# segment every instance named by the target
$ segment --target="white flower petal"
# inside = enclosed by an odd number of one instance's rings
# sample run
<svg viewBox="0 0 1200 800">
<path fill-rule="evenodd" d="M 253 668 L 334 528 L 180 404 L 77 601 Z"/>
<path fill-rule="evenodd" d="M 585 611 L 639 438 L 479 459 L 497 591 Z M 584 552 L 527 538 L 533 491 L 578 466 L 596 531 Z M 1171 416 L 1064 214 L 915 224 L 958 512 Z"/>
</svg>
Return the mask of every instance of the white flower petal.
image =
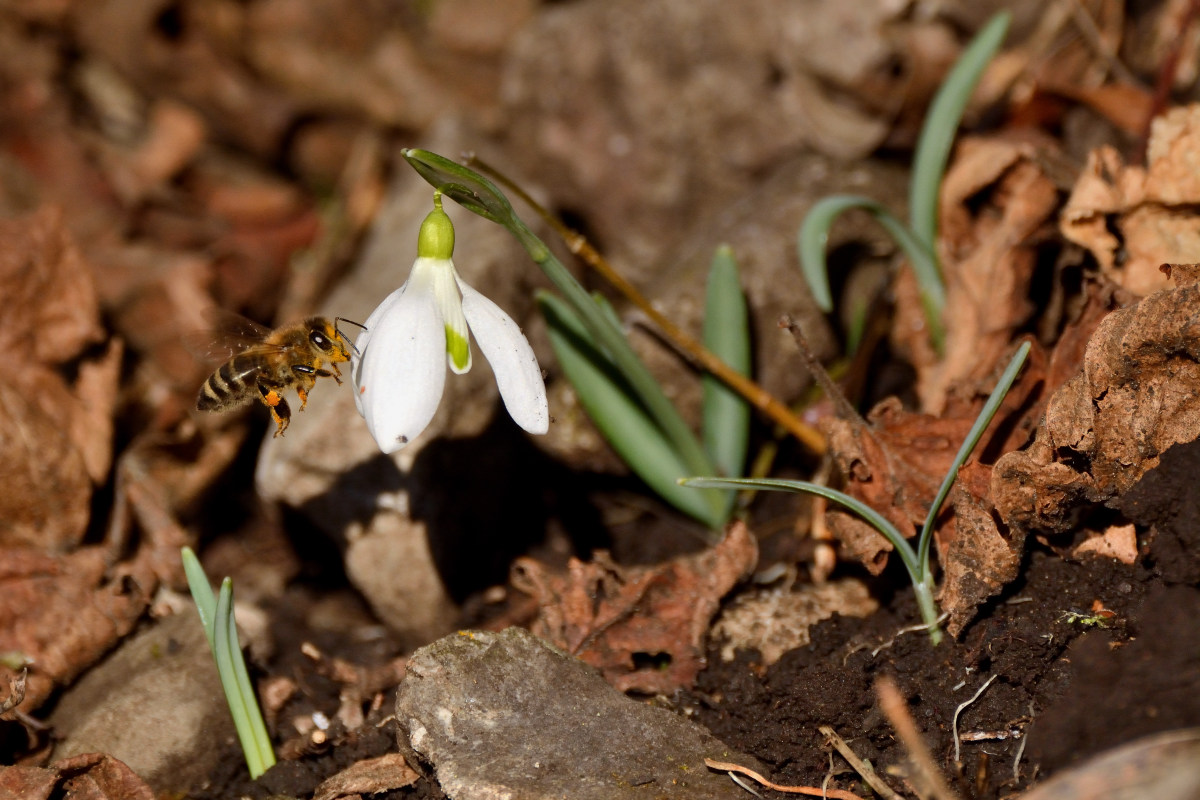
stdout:
<svg viewBox="0 0 1200 800">
<path fill-rule="evenodd" d="M 517 424 L 529 433 L 544 434 L 548 431 L 549 415 L 544 383 L 538 363 L 531 347 L 517 324 L 497 305 L 459 279 L 458 286 L 462 294 L 463 312 L 481 351 L 491 366 L 503 401 L 510 415 Z"/>
<path fill-rule="evenodd" d="M 352 374 L 356 389 L 355 399 L 371 433 L 384 453 L 394 453 L 419 435 L 434 417 L 443 392 L 446 372 L 445 351 L 445 334 L 441 317 L 429 284 L 429 276 L 415 267 L 407 283 L 384 300 L 366 321 L 367 331 L 357 340 L 361 355 L 353 363 Z"/>
</svg>

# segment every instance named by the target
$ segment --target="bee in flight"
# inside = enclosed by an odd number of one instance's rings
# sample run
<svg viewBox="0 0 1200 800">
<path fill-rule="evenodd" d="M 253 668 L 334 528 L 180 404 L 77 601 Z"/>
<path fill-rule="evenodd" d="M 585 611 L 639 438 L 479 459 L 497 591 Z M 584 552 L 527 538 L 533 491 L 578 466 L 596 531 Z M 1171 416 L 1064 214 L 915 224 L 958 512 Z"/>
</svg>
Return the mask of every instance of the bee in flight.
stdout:
<svg viewBox="0 0 1200 800">
<path fill-rule="evenodd" d="M 323 317 L 313 317 L 271 330 L 249 320 L 238 318 L 236 328 L 224 332 L 227 355 L 230 347 L 239 350 L 206 379 L 195 404 L 198 410 L 219 412 L 233 409 L 258 399 L 267 407 L 277 426 L 275 437 L 282 435 L 290 423 L 291 410 L 283 395 L 285 388 L 294 388 L 301 401 L 300 411 L 304 409 L 310 392 L 319 377 L 332 377 L 339 385 L 343 382 L 337 364 L 349 362 L 353 346 L 337 327 L 340 322 L 357 324 L 339 317 L 332 321 Z"/>
</svg>

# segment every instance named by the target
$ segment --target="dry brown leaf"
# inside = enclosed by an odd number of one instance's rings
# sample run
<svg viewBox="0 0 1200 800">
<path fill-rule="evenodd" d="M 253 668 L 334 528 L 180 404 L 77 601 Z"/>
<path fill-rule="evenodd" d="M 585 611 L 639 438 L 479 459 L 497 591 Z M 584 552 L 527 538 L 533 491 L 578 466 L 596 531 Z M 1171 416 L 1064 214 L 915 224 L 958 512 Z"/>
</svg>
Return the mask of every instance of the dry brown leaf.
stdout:
<svg viewBox="0 0 1200 800">
<path fill-rule="evenodd" d="M 0 652 L 20 652 L 30 664 L 25 700 L 19 708 L 28 712 L 40 706 L 54 690 L 66 684 L 101 657 L 135 627 L 162 582 L 178 586 L 183 582 L 179 551 L 189 537 L 167 511 L 158 488 L 150 486 L 136 469 L 119 468 L 117 506 L 112 515 L 127 526 L 131 521 L 123 509 L 127 506 L 138 523 L 140 545 L 132 560 L 116 563 L 128 531 L 113 529 L 113 540 L 100 545 L 84 547 L 64 555 L 51 555 L 34 548 L 0 547 Z M 0 667 L 0 683 L 16 674 L 7 667 Z"/>
<path fill-rule="evenodd" d="M 370 795 L 403 788 L 412 784 L 419 778 L 419 774 L 409 767 L 403 756 L 398 753 L 392 753 L 380 757 L 362 760 L 350 766 L 322 782 L 314 792 L 313 800 L 335 800 L 346 797 L 362 795 Z"/>
<path fill-rule="evenodd" d="M 828 438 L 829 452 L 845 479 L 845 491 L 883 514 L 907 539 L 915 536 L 927 515 L 929 507 L 962 442 L 977 417 L 995 378 L 977 383 L 977 391 L 954 393 L 942 417 L 905 411 L 895 397 L 883 401 L 870 411 L 867 428 L 854 421 L 829 418 L 820 423 Z M 1037 408 L 1026 408 L 1044 377 L 1044 355 L 1035 347 L 1018 381 L 1013 386 L 975 450 L 976 459 L 983 452 L 1002 452 L 1025 444 L 1032 430 Z M 825 516 L 845 555 L 863 564 L 873 574 L 881 573 L 892 547 L 874 528 L 851 513 L 831 506 Z M 987 500 L 989 479 L 978 475 L 984 468 L 970 461 L 960 472 L 959 485 L 980 503 Z M 947 547 L 954 528 L 939 529 L 934 533 L 942 551 Z M 997 431 L 1004 431 L 1004 441 L 993 441 Z"/>
<path fill-rule="evenodd" d="M 1129 565 L 1136 563 L 1138 553 L 1136 527 L 1133 523 L 1122 525 L 1113 525 L 1103 532 L 1089 537 L 1075 548 L 1072 554 L 1076 558 L 1088 554 L 1103 558 L 1112 558 Z"/>
<path fill-rule="evenodd" d="M 952 385 L 971 385 L 993 373 L 1017 332 L 1034 311 L 1027 294 L 1037 258 L 1036 238 L 1059 204 L 1056 185 L 1044 171 L 1042 150 L 1050 148 L 1039 141 L 1013 136 L 966 139 L 960 144 L 942 187 L 940 202 L 941 231 L 940 244 L 947 300 L 942 317 L 946 334 L 944 353 L 939 357 L 930 346 L 921 303 L 917 300 L 915 283 L 907 270 L 897 285 L 897 313 L 893 337 L 904 351 L 910 353 L 918 372 L 917 390 L 923 411 L 940 415 Z"/>
<path fill-rule="evenodd" d="M 771 666 L 786 652 L 808 644 L 810 627 L 837 614 L 844 617 L 865 617 L 877 610 L 878 604 L 861 581 L 846 579 L 817 585 L 806 585 L 795 588 L 788 586 L 739 595 L 721 614 L 712 629 L 712 638 L 721 642 L 721 659 L 732 662 L 738 650 L 753 649 L 759 652 L 764 666 Z"/>
<path fill-rule="evenodd" d="M 9 489 L 0 500 L 0 543 L 41 547 L 52 553 L 72 548 L 84 534 L 89 518 L 92 487 L 105 479 L 111 463 L 112 423 L 120 365 L 120 346 L 112 343 L 99 356 L 87 349 L 105 340 L 90 267 L 82 260 L 56 211 L 43 211 L 26 218 L 0 222 L 0 237 L 6 244 L 0 255 L 0 283 L 6 287 L 5 307 L 11 318 L 0 333 L 0 348 L 33 357 L 0 386 L 0 428 L 10 434 L 0 438 L 0 481 Z"/>
<path fill-rule="evenodd" d="M 957 636 L 974 616 L 979 605 L 999 592 L 1018 575 L 1023 549 L 1023 539 L 1012 539 L 999 530 L 990 512 L 990 504 L 978 501 L 968 491 L 956 491 L 953 496 L 954 517 L 951 523 L 938 531 L 939 557 L 943 573 L 938 601 L 942 611 L 949 614 L 947 629 L 951 636 Z M 974 463 L 973 468 L 984 475 L 990 475 L 991 469 Z M 952 527 L 952 535 L 945 536 L 947 527 Z"/>
<path fill-rule="evenodd" d="M 124 763 L 108 755 L 100 753 L 90 753 L 59 760 L 52 765 L 61 780 L 64 796 L 84 800 L 155 800 L 155 794 L 146 783 Z"/>
<path fill-rule="evenodd" d="M 1196 270 L 1172 269 L 1181 286 L 1154 293 L 1134 305 L 1111 312 L 1097 327 L 1087 347 L 1080 372 L 1054 392 L 1034 443 L 1025 451 L 1008 453 L 997 462 L 992 480 L 992 497 L 1005 524 L 1020 531 L 1062 532 L 1073 526 L 1075 510 L 1083 503 L 1103 503 L 1122 494 L 1158 463 L 1160 455 L 1172 445 L 1200 438 L 1200 285 Z"/>
<path fill-rule="evenodd" d="M 1064 237 L 1090 250 L 1106 276 L 1136 296 L 1145 296 L 1169 285 L 1157 267 L 1164 263 L 1192 263 L 1200 261 L 1200 218 L 1195 209 L 1200 197 L 1200 104 L 1173 109 L 1153 121 L 1147 153 L 1148 167 L 1126 166 L 1114 149 L 1105 146 L 1092 152 L 1062 213 L 1059 225 Z"/>
<path fill-rule="evenodd" d="M 93 753 L 65 759 L 47 767 L 12 766 L 0 767 L 0 797 L 24 800 L 44 800 L 52 796 L 68 797 L 77 800 L 154 800 L 154 794 L 147 784 L 122 762 L 108 755 Z"/>
<path fill-rule="evenodd" d="M 690 687 L 704 664 L 704 637 L 723 596 L 750 574 L 757 561 L 757 545 L 744 523 L 734 523 L 722 541 L 708 550 L 652 567 L 621 567 L 601 550 L 589 564 L 572 558 L 566 575 L 552 573 L 537 561 L 525 558 L 514 564 L 513 585 L 536 598 L 540 611 L 530 631 L 601 670 L 607 680 L 622 691 L 633 690 L 668 693 L 680 687 Z M 646 667 L 639 659 L 648 658 L 656 663 Z"/>
</svg>

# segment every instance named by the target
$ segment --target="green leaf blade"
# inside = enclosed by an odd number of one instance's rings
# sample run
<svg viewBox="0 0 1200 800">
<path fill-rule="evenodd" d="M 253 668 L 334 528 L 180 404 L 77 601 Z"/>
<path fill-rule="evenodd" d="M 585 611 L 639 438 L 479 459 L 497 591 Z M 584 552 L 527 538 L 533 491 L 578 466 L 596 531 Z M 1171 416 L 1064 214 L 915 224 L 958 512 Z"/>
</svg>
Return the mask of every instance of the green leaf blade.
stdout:
<svg viewBox="0 0 1200 800">
<path fill-rule="evenodd" d="M 984 71 L 1004 40 L 1011 20 L 1011 12 L 1003 11 L 993 16 L 966 48 L 939 89 L 925 119 L 916 150 L 910 187 L 910 226 L 918 241 L 931 252 L 936 252 L 938 198 L 950 152 L 966 106 Z"/>
<path fill-rule="evenodd" d="M 696 493 L 679 486 L 677 480 L 688 472 L 686 463 L 641 403 L 610 358 L 596 343 L 568 303 L 550 294 L 542 293 L 537 299 L 547 321 L 551 342 L 560 365 L 575 388 L 581 404 L 598 429 L 618 454 L 644 482 L 670 504 L 716 531 L 723 523 L 727 500 L 719 493 Z"/>
<path fill-rule="evenodd" d="M 703 335 L 705 347 L 716 355 L 738 374 L 749 377 L 751 369 L 751 336 L 747 303 L 741 287 L 738 265 L 730 248 L 722 246 L 714 253 L 708 277 Z M 729 477 L 741 477 L 748 450 L 751 410 L 747 400 L 710 374 L 705 374 L 702 379 L 702 440 L 706 450 L 722 474 Z"/>
</svg>

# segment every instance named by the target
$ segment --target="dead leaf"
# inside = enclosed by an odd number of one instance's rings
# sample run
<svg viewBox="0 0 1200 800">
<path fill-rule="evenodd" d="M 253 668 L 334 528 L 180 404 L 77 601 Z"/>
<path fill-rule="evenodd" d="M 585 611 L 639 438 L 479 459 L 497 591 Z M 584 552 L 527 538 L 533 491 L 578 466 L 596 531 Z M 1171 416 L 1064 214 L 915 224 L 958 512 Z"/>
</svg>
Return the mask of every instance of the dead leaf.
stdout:
<svg viewBox="0 0 1200 800">
<path fill-rule="evenodd" d="M 1138 553 L 1136 527 L 1133 523 L 1122 525 L 1113 525 L 1103 532 L 1089 537 L 1075 548 L 1072 554 L 1075 559 L 1087 554 L 1098 557 L 1115 559 L 1127 565 L 1136 564 Z"/>
<path fill-rule="evenodd" d="M 57 689 L 67 684 L 106 653 L 138 623 L 162 583 L 177 586 L 183 583 L 179 551 L 189 537 L 166 509 L 159 488 L 151 486 L 138 470 L 119 466 L 117 507 L 112 516 L 127 527 L 135 518 L 140 532 L 139 545 L 132 559 L 118 562 L 129 531 L 110 525 L 111 540 L 99 545 L 83 547 L 64 555 L 53 555 L 29 547 L 0 547 L 0 652 L 20 652 L 30 665 L 25 702 L 19 707 L 26 712 L 36 709 Z M 15 674 L 10 668 L 0 666 L 0 682 Z"/>
<path fill-rule="evenodd" d="M 362 795 L 369 795 L 400 789 L 413 784 L 420 776 L 407 763 L 402 755 L 396 752 L 375 758 L 361 760 L 322 782 L 315 790 L 313 800 L 335 800 L 339 798 Z"/>
<path fill-rule="evenodd" d="M 103 481 L 111 465 L 112 423 L 120 365 L 120 346 L 113 343 L 99 356 L 87 350 L 105 339 L 89 265 L 83 262 L 57 212 L 46 210 L 25 218 L 0 222 L 0 237 L 6 244 L 0 255 L 0 282 L 7 288 L 6 307 L 12 318 L 0 333 L 0 349 L 31 355 L 31 362 L 14 371 L 0 387 L 0 440 L 0 480 L 9 488 L 0 501 L 0 543 L 41 547 L 50 552 L 63 552 L 78 543 L 88 525 L 92 486 Z"/>
<path fill-rule="evenodd" d="M 513 566 L 513 586 L 537 599 L 540 611 L 530 631 L 594 666 L 618 689 L 668 693 L 680 687 L 690 687 L 704 664 L 704 637 L 723 596 L 749 575 L 757 561 L 757 545 L 743 522 L 731 525 L 724 539 L 713 548 L 652 567 L 619 567 L 601 550 L 589 564 L 572 558 L 566 575 L 554 574 L 534 559 L 522 558 Z M 652 661 L 648 667 L 641 659 Z"/>
<path fill-rule="evenodd" d="M 897 309 L 893 337 L 918 369 L 917 390 L 923 411 L 940 415 L 952 385 L 971 385 L 993 373 L 1019 329 L 1034 311 L 1029 298 L 1029 286 L 1037 258 L 1038 233 L 1047 225 L 1058 205 L 1058 189 L 1043 165 L 1054 157 L 1053 147 L 1039 138 L 1011 135 L 967 138 L 960 143 L 941 190 L 940 207 L 941 226 L 940 247 L 947 299 L 942 318 L 946 335 L 943 355 L 933 352 L 923 318 L 923 307 L 916 293 L 915 280 L 906 269 L 897 283 Z"/>
<path fill-rule="evenodd" d="M 883 514 L 907 538 L 914 537 L 924 522 L 936 492 L 991 389 L 993 377 L 978 383 L 976 390 L 955 392 L 942 417 L 905 411 L 895 397 L 882 401 L 868 414 L 868 427 L 854 421 L 826 418 L 821 425 L 828 438 L 829 452 L 845 479 L 845 491 Z M 1003 452 L 1027 443 L 1038 409 L 1030 406 L 1043 379 L 1045 357 L 1035 346 L 1023 372 L 1009 392 L 974 453 Z M 874 528 L 851 513 L 831 506 L 825 514 L 830 529 L 842 544 L 843 554 L 863 564 L 873 574 L 881 573 L 893 546 Z M 976 477 L 983 467 L 970 461 L 960 472 L 960 485 L 980 503 L 988 503 L 989 479 Z M 953 529 L 934 531 L 939 547 L 944 550 Z M 993 441 L 998 431 L 1004 434 L 1004 441 Z"/>
<path fill-rule="evenodd" d="M 788 586 L 739 595 L 722 613 L 712 628 L 711 637 L 721 642 L 721 659 L 732 662 L 738 650 L 757 649 L 765 666 L 773 665 L 786 652 L 808 644 L 810 627 L 835 615 L 863 618 L 877 610 L 878 604 L 861 581 L 846 579 L 817 585 L 805 585 L 794 589 Z"/>
<path fill-rule="evenodd" d="M 1200 438 L 1200 286 L 1193 271 L 1176 270 L 1175 277 L 1185 285 L 1156 292 L 1132 306 L 1112 311 L 1097 327 L 1088 344 L 1080 371 L 1053 394 L 1033 444 L 1024 451 L 1007 453 L 996 462 L 991 491 L 997 509 L 1007 526 L 1023 531 L 1060 532 L 1072 528 L 1075 510 L 1085 503 L 1102 503 L 1122 494 L 1158 463 L 1160 455 L 1172 445 Z"/>
<path fill-rule="evenodd" d="M 53 796 L 69 797 L 73 800 L 155 800 L 154 793 L 147 784 L 122 762 L 110 756 L 98 753 L 92 753 L 61 760 L 47 767 L 9 766 L 0 768 L 0 797 L 27 800 L 45 800 Z"/>
<path fill-rule="evenodd" d="M 950 614 L 946 630 L 956 638 L 974 616 L 979 605 L 998 593 L 1018 576 L 1023 550 L 1023 538 L 1011 538 L 1000 531 L 990 512 L 989 504 L 975 499 L 968 491 L 955 491 L 953 497 L 952 536 L 945 536 L 946 526 L 939 530 L 939 556 L 943 574 L 938 601 L 942 611 Z M 974 465 L 989 475 L 991 469 Z"/>
<path fill-rule="evenodd" d="M 1153 121 L 1147 152 L 1148 167 L 1126 166 L 1114 148 L 1104 146 L 1090 153 L 1087 165 L 1079 177 L 1059 221 L 1064 237 L 1090 250 L 1106 276 L 1140 298 L 1169 285 L 1157 267 L 1164 263 L 1192 263 L 1200 261 L 1200 220 L 1195 209 L 1200 197 L 1200 104 L 1173 109 Z"/>
</svg>

